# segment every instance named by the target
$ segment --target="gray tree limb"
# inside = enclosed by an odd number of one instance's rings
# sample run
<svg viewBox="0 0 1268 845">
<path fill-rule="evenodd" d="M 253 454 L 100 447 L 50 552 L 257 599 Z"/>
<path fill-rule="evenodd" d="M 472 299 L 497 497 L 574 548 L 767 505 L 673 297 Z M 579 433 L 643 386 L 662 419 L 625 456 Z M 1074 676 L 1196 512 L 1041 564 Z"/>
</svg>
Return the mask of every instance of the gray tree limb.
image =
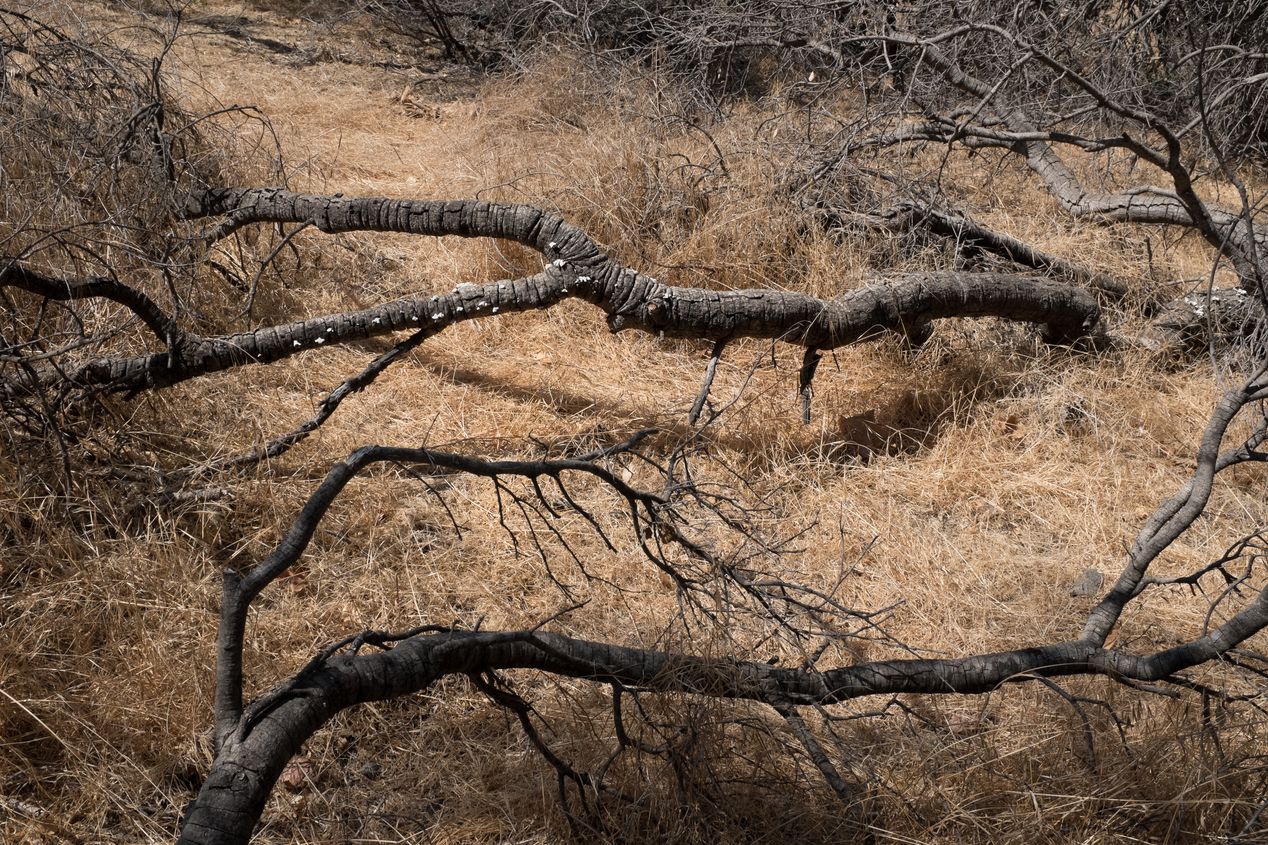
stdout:
<svg viewBox="0 0 1268 845">
<path fill-rule="evenodd" d="M 927 203 L 908 200 L 878 214 L 857 215 L 859 222 L 863 227 L 900 232 L 922 227 L 938 235 L 969 247 L 991 253 L 1022 266 L 1042 271 L 1091 288 L 1110 299 L 1120 299 L 1129 291 L 1125 283 L 1108 275 L 1044 251 L 1013 236 L 990 228 L 964 213 L 944 210 Z M 850 218 L 834 210 L 827 210 L 836 225 L 850 226 Z"/>
<path fill-rule="evenodd" d="M 404 331 L 420 333 L 420 341 L 464 320 L 547 308 L 568 298 L 580 298 L 602 308 L 612 331 L 632 329 L 672 336 L 713 340 L 758 336 L 824 350 L 875 339 L 887 332 L 920 334 L 931 320 L 952 317 L 997 317 L 1043 324 L 1050 341 L 1069 341 L 1096 331 L 1100 310 L 1091 295 L 1072 287 L 1010 274 L 938 273 L 910 274 L 826 300 L 779 288 L 727 291 L 672 286 L 620 265 L 578 227 L 536 207 L 475 201 L 427 201 L 304 195 L 274 188 L 213 189 L 189 204 L 189 216 L 223 215 L 241 225 L 259 222 L 309 222 L 325 232 L 383 231 L 432 236 L 488 237 L 512 240 L 540 251 L 549 263 L 543 271 L 530 277 L 484 284 L 460 284 L 448 293 L 399 299 L 370 308 L 210 338 L 181 335 L 168 351 L 88 360 L 71 372 L 71 382 L 123 392 L 164 386 L 242 365 L 271 363 L 311 349 Z M 120 293 L 97 286 L 95 294 L 119 299 Z M 95 290 L 80 284 L 78 298 Z M 12 279 L 25 278 L 19 270 L 12 270 Z M 159 315 L 146 320 L 160 325 Z"/>
<path fill-rule="evenodd" d="M 968 120 L 954 114 L 930 115 L 895 130 L 845 144 L 816 170 L 820 177 L 832 172 L 851 152 L 869 146 L 883 146 L 922 141 L 957 142 L 972 147 L 998 147 L 1020 155 L 1064 210 L 1073 217 L 1094 217 L 1105 221 L 1181 226 L 1195 229 L 1218 251 L 1230 259 L 1246 286 L 1265 276 L 1261 258 L 1268 249 L 1268 231 L 1254 225 L 1247 214 L 1206 203 L 1196 192 L 1190 171 L 1183 163 L 1180 137 L 1155 115 L 1121 102 L 1037 47 L 998 27 L 970 23 L 930 39 L 904 33 L 859 36 L 851 41 L 877 41 L 918 52 L 921 62 L 930 66 L 955 88 L 979 101 Z M 1040 63 L 1087 94 L 1099 108 L 1139 127 L 1141 133 L 1162 138 L 1162 149 L 1154 148 L 1126 130 L 1110 137 L 1090 137 L 1063 131 L 1041 130 L 1021 107 L 1001 100 L 1000 88 L 968 73 L 939 45 L 973 32 L 988 32 L 1009 43 L 1028 61 Z M 1057 152 L 1056 145 L 1069 145 L 1089 152 L 1121 147 L 1160 169 L 1173 183 L 1167 188 L 1144 184 L 1116 192 L 1091 192 Z M 829 45 L 817 44 L 816 48 L 841 60 L 842 52 Z"/>
<path fill-rule="evenodd" d="M 40 272 L 11 259 L 0 271 L 0 287 L 13 287 L 55 301 L 77 301 L 98 298 L 110 300 L 124 306 L 134 314 L 162 341 L 166 343 L 182 337 L 180 330 L 170 316 L 144 292 L 111 277 L 62 278 Z"/>
<path fill-rule="evenodd" d="M 620 646 L 541 632 L 448 632 L 411 637 L 380 653 L 336 656 L 298 676 L 245 733 L 227 738 L 186 820 L 179 841 L 185 845 L 218 845 L 247 842 L 271 789 L 287 762 L 310 736 L 338 712 L 361 703 L 399 697 L 428 688 L 446 675 L 510 669 L 527 669 L 651 691 L 757 701 L 782 706 L 831 704 L 871 695 L 903 693 L 982 693 L 1029 676 L 1049 677 L 1094 674 L 1145 682 L 1159 680 L 1222 654 L 1268 624 L 1268 594 L 1261 592 L 1249 606 L 1210 634 L 1154 655 L 1140 656 L 1079 641 L 962 658 L 877 661 L 818 672 L 775 667 L 761 662 L 726 660 Z"/>
</svg>

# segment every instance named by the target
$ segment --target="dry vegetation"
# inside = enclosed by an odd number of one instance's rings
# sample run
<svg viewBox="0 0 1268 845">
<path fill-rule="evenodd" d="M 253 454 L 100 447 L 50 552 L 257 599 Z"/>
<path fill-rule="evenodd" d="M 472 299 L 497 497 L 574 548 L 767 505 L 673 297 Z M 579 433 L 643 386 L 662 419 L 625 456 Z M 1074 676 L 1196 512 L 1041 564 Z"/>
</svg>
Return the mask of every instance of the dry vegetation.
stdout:
<svg viewBox="0 0 1268 845">
<path fill-rule="evenodd" d="M 220 570 L 262 558 L 331 464 L 362 444 L 425 445 L 501 458 L 588 449 L 651 425 L 682 439 L 710 344 L 609 331 L 595 309 L 574 300 L 545 312 L 466 322 L 429 341 L 284 457 L 243 474 L 208 473 L 200 497 L 172 502 L 154 489 L 157 474 L 242 453 L 306 420 L 323 395 L 389 345 L 371 340 L 205 377 L 159 392 L 101 398 L 64 448 L 36 449 L 32 433 L 9 430 L 0 460 L 0 840 L 27 842 L 168 841 L 206 771 Z M 1070 594 L 1089 566 L 1112 579 L 1140 522 L 1189 475 L 1198 436 L 1226 374 L 1207 359 L 1163 359 L 1138 348 L 1098 354 L 1043 347 L 1030 329 L 993 321 L 949 320 L 915 353 L 890 342 L 839 349 L 820 366 L 811 425 L 801 423 L 795 348 L 749 340 L 728 349 L 712 393 L 728 410 L 710 429 L 695 471 L 755 503 L 761 532 L 796 539 L 778 562 L 787 577 L 840 591 L 846 605 L 891 611 L 885 631 L 925 656 L 968 654 L 1076 636 L 1096 597 Z M 190 8 L 163 67 L 188 115 L 238 103 L 256 105 L 270 124 L 239 112 L 209 123 L 195 143 L 224 184 L 268 183 L 276 149 L 292 189 L 363 195 L 500 199 L 557 208 L 631 266 L 687 286 L 788 288 L 832 297 L 886 271 L 945 267 L 956 258 L 940 243 L 873 234 L 838 240 L 806 227 L 782 198 L 786 139 L 800 131 L 794 88 L 773 90 L 702 129 L 685 119 L 670 83 L 645 69 L 601 67 L 587 56 L 545 49 L 517 72 L 436 82 L 443 63 L 400 60 L 406 48 L 361 18 L 315 22 L 284 6 L 206 4 Z M 1264 720 L 1254 701 L 1227 705 L 1192 694 L 1173 699 L 1089 678 L 1062 687 L 1105 703 L 1076 706 L 1042 684 L 1010 685 L 983 696 L 858 702 L 831 712 L 878 715 L 829 725 L 842 771 L 867 783 L 867 823 L 877 842 L 1220 842 L 1246 826 L 1265 795 Z M 440 481 L 461 533 L 432 494 L 406 475 L 380 473 L 355 481 L 327 519 L 302 565 L 262 598 L 248 633 L 248 673 L 263 690 L 347 632 L 437 623 L 524 629 L 580 602 L 552 630 L 649 648 L 686 642 L 673 583 L 641 559 L 612 494 L 579 485 L 618 544 L 615 554 L 574 514 L 558 524 L 591 578 L 549 537 L 551 571 L 500 527 L 488 481 L 456 476 Z M 511 717 L 463 679 L 450 679 L 421 695 L 346 712 L 312 741 L 267 810 L 259 842 L 553 842 L 571 836 L 551 771 Z M 616 841 L 841 841 L 845 820 L 786 727 L 766 708 L 666 696 L 626 721 L 669 753 L 621 762 L 609 775 L 634 802 L 604 801 L 580 838 Z M 263 272 L 249 318 L 240 293 L 214 271 L 190 275 L 194 318 L 206 331 L 343 311 L 403 295 L 534 272 L 539 258 L 513 243 L 362 234 L 330 236 L 308 229 Z M 1211 251 L 1193 235 L 1069 221 L 1015 163 L 986 151 L 948 166 L 976 178 L 965 198 L 995 227 L 1130 282 L 1132 296 L 1109 314 L 1118 335 L 1139 334 L 1146 319 L 1132 306 L 1209 272 Z M 521 673 L 514 683 L 541 715 L 551 747 L 579 770 L 602 764 L 613 741 L 607 688 Z M 1268 518 L 1262 467 L 1230 471 L 1203 519 L 1154 567 L 1160 576 L 1189 573 Z M 1122 623 L 1117 640 L 1142 652 L 1192 638 L 1206 623 L 1207 599 L 1174 586 L 1144 596 Z M 167 22 L 149 13 L 87 3 L 38 11 L 87 38 L 150 52 Z M 692 650 L 798 663 L 803 657 L 739 619 L 734 630 L 690 631 Z M 5 238 L 26 215 L 85 226 L 93 208 L 49 209 L 30 181 L 3 188 Z M 278 241 L 266 228 L 218 250 L 217 260 L 249 279 Z M 136 184 L 101 190 L 97 171 L 71 174 L 83 191 L 144 212 Z M 888 642 L 850 640 L 828 652 L 831 663 L 903 655 Z M 303 50 L 273 52 L 207 23 L 241 16 L 240 30 Z M 142 249 L 119 249 L 156 292 L 164 282 Z M 137 244 L 143 219 L 98 236 Z M 51 172 L 34 135 L 15 138 L 35 163 Z M 110 343 L 134 348 L 141 334 L 127 331 Z"/>
</svg>

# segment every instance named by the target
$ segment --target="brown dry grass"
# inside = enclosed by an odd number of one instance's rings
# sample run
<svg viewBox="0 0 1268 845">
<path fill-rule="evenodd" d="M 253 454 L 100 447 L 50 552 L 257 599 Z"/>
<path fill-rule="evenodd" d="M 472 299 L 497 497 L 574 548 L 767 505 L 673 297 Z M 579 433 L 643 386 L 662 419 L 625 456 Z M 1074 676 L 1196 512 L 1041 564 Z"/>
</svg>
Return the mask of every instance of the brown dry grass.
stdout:
<svg viewBox="0 0 1268 845">
<path fill-rule="evenodd" d="M 228 499 L 159 510 L 138 505 L 127 489 L 89 475 L 72 501 L 36 500 L 20 485 L 19 455 L 0 463 L 0 512 L 7 534 L 0 654 L 0 793 L 45 811 L 40 818 L 0 804 L 0 836 L 14 842 L 164 841 L 205 768 L 218 571 L 262 556 L 332 461 L 364 443 L 443 445 L 493 455 L 532 454 L 535 442 L 591 441 L 650 424 L 681 431 L 708 347 L 609 333 L 591 308 L 573 303 L 549 312 L 462 325 L 445 333 L 349 403 L 314 438 L 250 478 L 226 480 Z M 808 584 L 829 585 L 842 565 L 858 565 L 844 597 L 866 608 L 901 602 L 889 631 L 927 654 L 963 654 L 1070 637 L 1090 604 L 1067 589 L 1088 565 L 1113 575 L 1138 524 L 1183 478 L 1216 388 L 1207 365 L 1165 367 L 1134 353 L 1092 358 L 1040 349 L 1023 329 L 953 320 L 917 355 L 886 345 L 840 350 L 820 367 L 813 424 L 799 422 L 793 349 L 738 343 L 721 366 L 713 395 L 739 399 L 717 430 L 701 474 L 722 480 L 729 467 L 766 498 L 770 531 L 807 530 L 781 567 Z M 775 195 L 779 159 L 758 154 L 774 102 L 748 107 L 704 136 L 667 119 L 673 98 L 653 77 L 590 67 L 575 55 L 545 54 L 518 78 L 492 80 L 453 101 L 401 96 L 404 75 L 332 59 L 290 64 L 219 35 L 179 41 L 171 60 L 193 111 L 218 103 L 255 102 L 270 116 L 292 163 L 291 186 L 356 194 L 506 198 L 557 207 L 633 265 L 684 284 L 788 287 L 827 295 L 857 286 L 868 273 L 943 259 L 864 238 L 845 245 L 802 232 Z M 1224 715 L 1217 748 L 1195 701 L 1170 702 L 1093 680 L 1068 685 L 1113 704 L 1124 733 L 1093 707 L 1096 759 L 1088 760 L 1073 711 L 1041 687 L 1014 687 L 981 698 L 905 700 L 910 713 L 837 725 L 845 767 L 872 778 L 870 819 L 879 842 L 1052 842 L 1204 841 L 1234 832 L 1261 791 L 1263 724 L 1239 708 Z M 465 530 L 457 537 L 433 497 L 409 481 L 385 475 L 358 480 L 333 510 L 300 569 L 262 598 L 249 633 L 248 671 L 258 691 L 347 631 L 459 620 L 501 629 L 531 625 L 569 603 L 533 557 L 515 557 L 487 484 L 455 478 L 446 493 Z M 462 681 L 448 681 L 422 695 L 345 714 L 309 744 L 304 789 L 274 796 L 260 842 L 555 841 L 569 836 L 550 773 L 514 724 Z M 830 794 L 781 753 L 790 740 L 758 709 L 675 700 L 649 704 L 656 717 L 693 724 L 670 759 L 623 764 L 613 778 L 640 803 L 606 807 L 607 839 L 647 841 L 837 841 L 844 834 Z M 238 453 L 304 420 L 325 391 L 365 365 L 367 350 L 347 347 L 208 378 L 113 408 L 103 432 L 139 463 L 173 466 Z M 257 304 L 257 320 L 336 311 L 462 280 L 506 277 L 532 266 L 532 256 L 506 245 L 375 236 L 300 235 L 306 262 Z M 1199 244 L 1129 229 L 1071 225 L 1024 175 L 1001 163 L 968 196 L 997 227 L 1131 280 L 1146 293 L 1156 279 L 1201 275 L 1208 257 Z M 679 641 L 673 590 L 636 555 L 616 502 L 581 485 L 618 539 L 619 553 L 609 554 L 577 518 L 559 527 L 601 581 L 586 582 L 560 554 L 556 572 L 590 603 L 557 625 L 566 632 L 644 646 Z M 554 748 L 581 767 L 601 761 L 612 739 L 603 690 L 524 675 L 516 683 L 554 726 Z M 1204 520 L 1158 564 L 1163 573 L 1183 573 L 1268 516 L 1261 469 L 1245 469 L 1223 486 Z M 1142 650 L 1190 637 L 1202 626 L 1205 602 L 1178 589 L 1146 598 L 1124 621 L 1118 640 Z M 260 33 L 293 42 L 316 38 L 312 24 L 250 7 Z M 355 53 L 364 21 L 316 34 Z M 754 635 L 740 629 L 691 648 L 728 652 Z M 894 654 L 873 643 L 824 662 Z M 92 9 L 101 26 L 127 25 L 128 12 Z M 1141 264 L 1144 238 L 1153 237 L 1154 268 Z M 714 164 L 714 142 L 728 157 L 726 173 Z"/>
</svg>

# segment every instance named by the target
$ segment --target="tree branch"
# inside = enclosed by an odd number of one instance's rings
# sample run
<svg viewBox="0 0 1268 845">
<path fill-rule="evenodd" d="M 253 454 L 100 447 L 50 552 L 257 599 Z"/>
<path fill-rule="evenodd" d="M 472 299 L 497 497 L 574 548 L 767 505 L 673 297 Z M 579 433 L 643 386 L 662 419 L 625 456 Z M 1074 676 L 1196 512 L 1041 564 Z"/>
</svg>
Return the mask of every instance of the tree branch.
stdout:
<svg viewBox="0 0 1268 845">
<path fill-rule="evenodd" d="M 567 298 L 581 298 L 603 309 L 613 332 L 631 329 L 679 337 L 718 340 L 740 337 L 769 338 L 823 350 L 875 339 L 887 332 L 906 334 L 936 318 L 990 316 L 1045 324 L 1048 338 L 1063 343 L 1095 331 L 1100 312 L 1093 298 L 1079 289 L 1008 274 L 939 273 L 911 274 L 829 300 L 779 289 L 720 291 L 670 286 L 618 264 L 580 229 L 535 207 L 472 201 L 420 201 L 300 195 L 279 189 L 227 189 L 209 191 L 189 210 L 192 215 L 218 213 L 257 222 L 310 222 L 326 233 L 359 230 L 405 232 L 419 235 L 505 238 L 537 249 L 551 262 L 542 272 L 527 278 L 484 284 L 460 284 L 447 294 L 402 299 L 360 311 L 337 314 L 213 338 L 187 339 L 177 357 L 168 352 L 91 360 L 72 372 L 71 382 L 121 391 L 162 387 L 245 364 L 275 362 L 305 350 L 407 330 L 420 332 L 419 341 L 459 322 L 505 313 L 545 309 Z"/>
<path fill-rule="evenodd" d="M 77 301 L 98 298 L 104 298 L 124 306 L 137 316 L 162 343 L 169 344 L 181 340 L 183 336 L 173 319 L 142 291 L 110 277 L 59 278 L 41 273 L 10 259 L 0 272 L 0 287 L 14 287 L 54 301 Z"/>
<path fill-rule="evenodd" d="M 1019 154 L 1065 211 L 1074 217 L 1093 216 L 1107 221 L 1186 226 L 1198 230 L 1207 242 L 1232 261 L 1244 283 L 1256 276 L 1257 253 L 1268 245 L 1268 233 L 1255 232 L 1241 213 L 1207 204 L 1195 191 L 1191 171 L 1183 164 L 1180 138 L 1157 116 L 1119 101 L 1042 49 L 999 27 L 970 23 L 926 39 L 909 33 L 855 36 L 844 43 L 878 42 L 919 52 L 920 61 L 936 70 L 950 85 L 980 101 L 975 117 L 985 104 L 997 100 L 998 110 L 989 114 L 990 121 L 964 121 L 948 115 L 924 115 L 921 120 L 898 129 L 845 144 L 816 170 L 821 176 L 834 170 L 852 151 L 865 147 L 928 141 L 997 147 Z M 1012 103 L 998 102 L 1003 96 L 999 89 L 965 71 L 940 45 L 976 32 L 991 32 L 1042 64 L 1089 96 L 1097 109 L 1133 122 L 1161 137 L 1164 146 L 1161 150 L 1148 146 L 1125 131 L 1111 138 L 1089 138 L 1069 132 L 1039 130 L 1033 117 Z M 1143 184 L 1120 192 L 1090 192 L 1056 151 L 1054 144 L 1068 144 L 1091 152 L 1120 146 L 1160 169 L 1172 181 L 1172 190 Z M 818 48 L 844 61 L 841 50 L 820 43 Z"/>
<path fill-rule="evenodd" d="M 381 653 L 336 656 L 298 677 L 244 735 L 236 735 L 224 744 L 183 826 L 180 843 L 245 843 L 287 761 L 315 731 L 339 711 L 361 703 L 400 697 L 428 688 L 445 676 L 527 668 L 562 676 L 644 690 L 757 701 L 780 707 L 832 704 L 867 696 L 900 693 L 985 693 L 1007 682 L 1093 673 L 1133 681 L 1156 681 L 1222 654 L 1268 624 L 1268 593 L 1264 592 L 1254 603 L 1207 636 L 1150 656 L 1138 656 L 1077 641 L 960 658 L 876 661 L 817 672 L 780 668 L 764 663 L 710 658 L 596 642 L 543 632 L 451 632 L 412 637 Z"/>
<path fill-rule="evenodd" d="M 1268 370 L 1261 369 L 1241 387 L 1227 392 L 1217 404 L 1200 441 L 1194 474 L 1181 490 L 1159 506 L 1140 531 L 1129 553 L 1128 562 L 1111 591 L 1090 613 L 1081 638 L 1089 643 L 1103 644 L 1127 605 L 1143 588 L 1147 570 L 1154 560 L 1193 524 L 1204 511 L 1211 495 L 1215 476 L 1226 468 L 1258 458 L 1254 449 L 1263 439 L 1263 433 L 1257 432 L 1242 446 L 1221 454 L 1220 449 L 1229 426 L 1234 418 L 1246 405 L 1265 398 L 1265 387 L 1259 382 Z"/>
<path fill-rule="evenodd" d="M 1108 275 L 1044 251 L 1006 233 L 992 229 L 964 213 L 940 209 L 930 204 L 917 201 L 906 201 L 878 214 L 849 215 L 830 208 L 817 210 L 827 215 L 831 225 L 849 227 L 854 218 L 867 228 L 877 228 L 892 231 L 906 231 L 920 227 L 969 248 L 986 251 L 1019 265 L 1052 274 L 1091 288 L 1110 300 L 1121 299 L 1129 290 L 1125 283 Z"/>
</svg>

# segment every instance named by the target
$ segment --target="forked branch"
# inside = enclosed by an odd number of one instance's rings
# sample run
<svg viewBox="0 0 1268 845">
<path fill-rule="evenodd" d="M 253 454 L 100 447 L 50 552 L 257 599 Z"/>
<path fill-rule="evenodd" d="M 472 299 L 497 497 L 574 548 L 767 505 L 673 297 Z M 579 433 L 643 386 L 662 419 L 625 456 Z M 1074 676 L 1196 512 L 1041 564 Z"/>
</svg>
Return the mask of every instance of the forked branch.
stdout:
<svg viewBox="0 0 1268 845">
<path fill-rule="evenodd" d="M 940 318 L 990 316 L 1042 324 L 1049 340 L 1067 342 L 1096 331 L 1100 312 L 1093 297 L 1077 288 L 1009 274 L 938 273 L 910 274 L 829 300 L 781 289 L 721 291 L 672 286 L 625 267 L 606 254 L 586 233 L 559 217 L 532 206 L 470 201 L 419 201 L 301 195 L 273 188 L 210 190 L 188 211 L 192 216 L 222 214 L 240 223 L 269 222 L 311 223 L 324 232 L 385 231 L 420 235 L 503 238 L 537 249 L 549 263 L 542 272 L 529 277 L 486 284 L 460 284 L 448 293 L 400 299 L 356 312 L 341 313 L 212 338 L 186 337 L 179 350 L 88 360 L 70 374 L 72 383 L 122 391 L 162 387 L 241 365 L 275 362 L 303 351 L 403 331 L 415 331 L 418 342 L 459 322 L 513 312 L 546 309 L 568 298 L 580 298 L 602 308 L 612 331 L 633 329 L 665 335 L 717 341 L 741 337 L 768 338 L 823 350 L 879 338 L 889 331 L 906 335 Z M 62 380 L 61 370 L 47 375 Z"/>
<path fill-rule="evenodd" d="M 579 458 L 560 461 L 489 461 L 423 449 L 365 447 L 335 467 L 311 497 L 272 554 L 244 576 L 226 572 L 217 669 L 216 716 L 217 757 L 181 832 L 183 843 L 246 843 L 273 786 L 290 757 L 337 712 L 361 703 L 397 697 L 425 689 L 448 675 L 480 676 L 507 670 L 529 669 L 646 693 L 667 693 L 764 702 L 805 733 L 794 707 L 829 705 L 872 695 L 985 693 L 1007 683 L 1076 675 L 1099 675 L 1139 687 L 1160 682 L 1188 689 L 1194 683 L 1179 673 L 1225 655 L 1268 625 L 1268 587 L 1257 592 L 1226 621 L 1177 646 L 1144 655 L 1105 645 L 1125 606 L 1141 592 L 1149 564 L 1189 528 L 1205 509 L 1214 476 L 1232 465 L 1266 457 L 1257 450 L 1268 434 L 1258 429 L 1241 447 L 1221 453 L 1221 444 L 1237 412 L 1268 397 L 1267 369 L 1220 400 L 1202 439 L 1193 479 L 1163 504 L 1141 532 L 1121 579 L 1091 614 L 1080 639 L 1027 645 L 1013 650 L 936 659 L 914 658 L 876 660 L 830 668 L 780 668 L 768 663 L 590 641 L 535 629 L 503 632 L 463 631 L 424 626 L 395 636 L 366 632 L 326 648 L 297 674 L 249 708 L 242 704 L 242 654 L 247 613 L 253 599 L 301 556 L 328 509 L 349 482 L 370 465 L 387 461 L 436 467 L 497 479 L 503 475 L 559 478 L 564 471 L 589 473 L 628 501 L 637 534 L 640 508 L 654 527 L 670 503 L 662 497 L 634 489 L 596 461 L 632 449 L 647 433 Z M 840 781 L 839 773 L 827 758 L 815 761 L 830 779 Z M 816 739 L 807 735 L 809 753 L 823 757 Z M 385 650 L 362 655 L 364 643 L 377 644 Z M 831 784 L 844 794 L 844 782 Z"/>
</svg>

